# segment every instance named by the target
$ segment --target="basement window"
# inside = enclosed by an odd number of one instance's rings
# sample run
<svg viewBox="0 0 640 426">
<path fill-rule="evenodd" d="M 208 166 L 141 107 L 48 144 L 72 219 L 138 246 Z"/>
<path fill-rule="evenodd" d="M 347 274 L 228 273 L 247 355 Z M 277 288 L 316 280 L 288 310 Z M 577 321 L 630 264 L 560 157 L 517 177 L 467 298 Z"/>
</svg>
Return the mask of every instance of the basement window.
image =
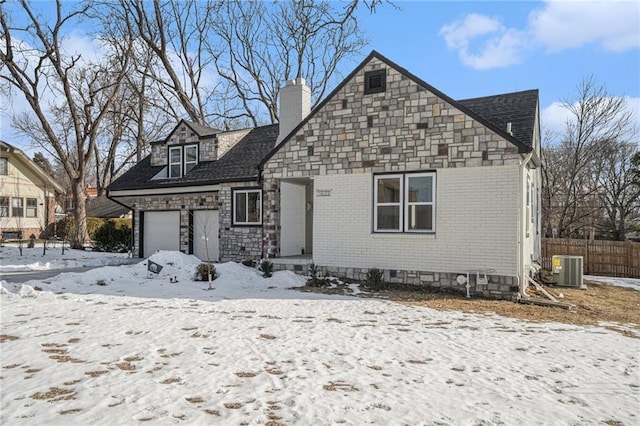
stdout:
<svg viewBox="0 0 640 426">
<path fill-rule="evenodd" d="M 365 72 L 365 87 L 364 94 L 371 94 L 384 92 L 386 89 L 386 72 L 385 68 L 380 70 Z"/>
</svg>

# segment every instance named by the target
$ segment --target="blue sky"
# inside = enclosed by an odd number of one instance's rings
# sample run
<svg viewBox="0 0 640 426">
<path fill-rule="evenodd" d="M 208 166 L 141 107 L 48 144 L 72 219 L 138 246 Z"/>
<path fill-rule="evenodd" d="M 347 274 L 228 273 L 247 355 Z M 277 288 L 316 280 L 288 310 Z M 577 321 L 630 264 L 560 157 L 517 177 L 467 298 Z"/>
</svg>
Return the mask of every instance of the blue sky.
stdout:
<svg viewBox="0 0 640 426">
<path fill-rule="evenodd" d="M 549 127 L 558 127 L 564 120 L 556 103 L 575 94 L 577 85 L 582 79 L 592 76 L 600 83 L 605 85 L 611 95 L 628 96 L 630 107 L 640 114 L 640 2 L 571 2 L 493 1 L 458 2 L 414 1 L 397 3 L 399 10 L 386 6 L 373 15 L 363 14 L 362 22 L 371 42 L 371 47 L 455 99 L 474 97 L 536 88 L 540 90 L 540 107 Z"/>
<path fill-rule="evenodd" d="M 342 63 L 340 71 L 346 76 L 373 48 L 454 99 L 460 99 L 536 88 L 540 90 L 540 105 L 543 127 L 559 129 L 564 121 L 563 111 L 558 106 L 560 101 L 574 94 L 580 81 L 591 76 L 606 87 L 611 95 L 627 96 L 630 108 L 635 111 L 640 124 L 640 2 L 610 1 L 496 1 L 492 2 L 432 1 L 396 2 L 397 8 L 386 5 L 379 7 L 375 15 L 364 10 L 360 11 L 360 22 L 370 41 L 369 47 L 363 50 L 362 56 Z M 6 108 L 2 108 L 0 137 L 31 151 L 9 127 Z M 80 45 L 91 46 L 90 41 L 85 41 Z M 15 98 L 14 105 L 23 104 Z"/>
</svg>

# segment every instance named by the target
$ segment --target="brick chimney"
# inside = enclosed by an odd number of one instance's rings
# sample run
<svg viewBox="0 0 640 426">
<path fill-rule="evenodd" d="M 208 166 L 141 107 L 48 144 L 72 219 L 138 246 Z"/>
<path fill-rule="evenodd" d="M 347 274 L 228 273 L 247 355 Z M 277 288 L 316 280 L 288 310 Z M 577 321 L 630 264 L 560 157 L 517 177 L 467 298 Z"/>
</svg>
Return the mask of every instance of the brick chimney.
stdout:
<svg viewBox="0 0 640 426">
<path fill-rule="evenodd" d="M 279 92 L 280 103 L 279 114 L 279 134 L 276 142 L 279 143 L 310 113 L 311 105 L 311 93 L 303 78 L 299 78 L 294 80 L 287 80 L 284 87 L 281 88 Z"/>
</svg>

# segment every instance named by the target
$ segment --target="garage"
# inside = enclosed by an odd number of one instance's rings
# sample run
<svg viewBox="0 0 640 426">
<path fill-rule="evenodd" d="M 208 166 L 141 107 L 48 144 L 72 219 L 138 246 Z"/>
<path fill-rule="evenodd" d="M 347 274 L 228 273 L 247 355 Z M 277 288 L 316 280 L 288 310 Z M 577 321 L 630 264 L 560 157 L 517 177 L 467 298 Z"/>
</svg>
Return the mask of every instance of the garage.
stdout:
<svg viewBox="0 0 640 426">
<path fill-rule="evenodd" d="M 204 261 L 219 261 L 219 219 L 218 210 L 195 210 L 192 217 L 193 223 L 193 254 L 200 259 Z"/>
<path fill-rule="evenodd" d="M 143 256 L 147 257 L 159 250 L 174 250 L 178 251 L 180 248 L 180 211 L 162 211 L 160 212 L 144 212 L 143 217 L 143 228 L 142 232 L 143 236 Z"/>
</svg>

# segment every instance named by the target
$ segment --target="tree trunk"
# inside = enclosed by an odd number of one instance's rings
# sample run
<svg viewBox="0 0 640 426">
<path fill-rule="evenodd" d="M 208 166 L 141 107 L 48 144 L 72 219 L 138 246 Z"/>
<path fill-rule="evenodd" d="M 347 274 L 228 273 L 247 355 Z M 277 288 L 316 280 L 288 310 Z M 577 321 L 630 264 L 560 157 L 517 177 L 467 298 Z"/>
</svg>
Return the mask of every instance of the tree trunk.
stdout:
<svg viewBox="0 0 640 426">
<path fill-rule="evenodd" d="M 72 187 L 72 192 L 74 199 L 74 208 L 73 212 L 74 220 L 74 235 L 72 235 L 70 244 L 71 248 L 82 249 L 89 238 L 87 229 L 86 202 L 86 198 L 87 198 L 83 182 L 83 179 L 79 178 L 73 180 Z"/>
</svg>

